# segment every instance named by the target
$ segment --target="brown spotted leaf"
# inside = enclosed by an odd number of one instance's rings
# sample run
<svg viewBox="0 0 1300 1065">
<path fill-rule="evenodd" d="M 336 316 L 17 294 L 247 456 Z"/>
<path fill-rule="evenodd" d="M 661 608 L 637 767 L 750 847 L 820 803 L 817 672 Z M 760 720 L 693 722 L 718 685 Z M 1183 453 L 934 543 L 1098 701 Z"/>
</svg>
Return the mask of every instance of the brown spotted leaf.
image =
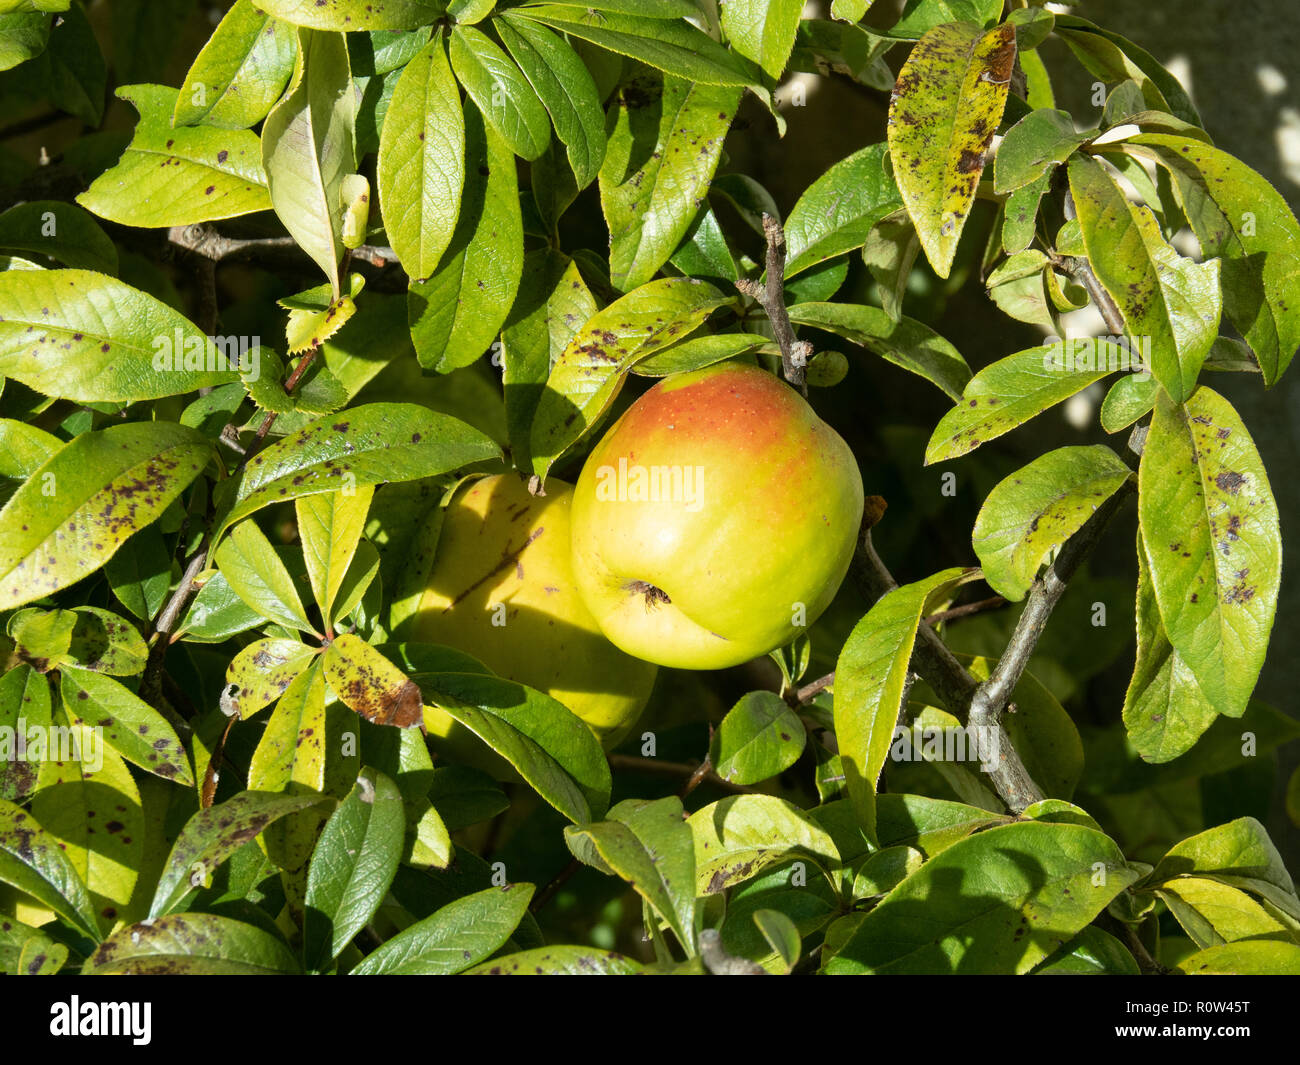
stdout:
<svg viewBox="0 0 1300 1065">
<path fill-rule="evenodd" d="M 158 776 L 188 786 L 194 783 L 188 755 L 172 727 L 164 717 L 121 683 L 105 675 L 65 666 L 61 670 L 60 694 L 68 716 L 98 730 L 103 741 L 128 761 Z"/>
<path fill-rule="evenodd" d="M 98 940 L 103 937 L 85 884 L 57 839 L 43 828 L 32 815 L 15 804 L 0 799 L 0 882 L 11 885 Z"/>
<path fill-rule="evenodd" d="M 267 209 L 271 204 L 257 135 L 249 130 L 220 130 L 206 126 L 172 128 L 171 120 L 178 98 L 177 90 L 157 85 L 134 85 L 119 89 L 117 93 L 141 113 L 132 140 L 118 163 L 99 176 L 77 199 L 82 206 L 101 217 L 120 224 L 139 227 L 170 227 L 234 217 Z"/>
<path fill-rule="evenodd" d="M 265 638 L 244 647 L 232 660 L 226 672 L 226 687 L 221 700 L 222 710 L 246 720 L 280 697 L 317 654 L 316 650 L 295 640 L 282 638 Z"/>
<path fill-rule="evenodd" d="M 487 436 L 456 418 L 413 404 L 373 403 L 321 417 L 260 452 L 246 467 L 232 509 L 223 517 L 217 537 L 237 521 L 274 502 L 288 502 L 302 496 L 390 482 L 416 480 L 445 473 L 472 463 L 500 457 L 500 449 Z"/>
<path fill-rule="evenodd" d="M 177 913 L 126 927 L 101 945 L 87 961 L 84 972 L 97 975 L 120 974 L 165 976 L 170 975 L 267 975 L 299 972 L 300 967 L 293 953 L 280 939 L 261 928 L 218 915 L 199 913 Z"/>
<path fill-rule="evenodd" d="M 900 73 L 891 97 L 888 127 L 888 140 L 895 178 L 929 261 L 941 278 L 947 276 L 984 167 L 985 155 L 1003 115 L 1016 50 L 1014 26 L 1004 25 L 985 32 L 970 22 L 952 22 L 934 27 L 919 40 Z"/>
<path fill-rule="evenodd" d="M 1170 171 L 1181 206 L 1207 257 L 1221 256 L 1224 310 L 1257 355 L 1266 384 L 1270 385 L 1286 368 L 1300 343 L 1300 227 L 1286 200 L 1265 178 L 1231 155 L 1191 138 L 1147 132 L 1122 145 L 1125 151 L 1152 157 Z"/>
<path fill-rule="evenodd" d="M 324 654 L 324 671 L 330 686 L 343 703 L 368 721 L 375 724 L 409 728 L 421 725 L 423 720 L 423 700 L 419 687 L 385 657 L 356 635 L 344 633 L 331 644 Z"/>
<path fill-rule="evenodd" d="M 1155 597 L 1171 645 L 1194 676 L 1206 700 L 1221 714 L 1238 718 L 1244 711 L 1263 662 L 1277 604 L 1281 564 L 1278 510 L 1262 461 L 1249 434 L 1233 407 L 1214 391 L 1202 386 L 1182 406 L 1160 396 L 1140 465 L 1140 521 Z"/>
<path fill-rule="evenodd" d="M 1055 550 L 1084 525 L 1098 506 L 1122 486 L 1133 473 L 1109 446 L 1068 446 L 1045 453 L 1000 482 L 988 495 L 975 522 L 971 539 L 988 585 L 1009 600 L 1023 599 L 1048 553 Z"/>
<path fill-rule="evenodd" d="M 1087 256 L 1098 279 L 1117 304 L 1130 336 L 1150 339 L 1150 371 L 1176 402 L 1190 397 L 1203 363 L 1217 335 L 1222 304 L 1218 259 L 1200 263 L 1180 255 L 1163 237 L 1154 215 L 1147 207 L 1132 204 L 1100 163 L 1078 154 L 1068 162 L 1069 183 Z"/>
<path fill-rule="evenodd" d="M 554 366 L 537 406 L 531 437 L 534 469 L 543 476 L 558 456 L 579 439 L 612 402 L 632 365 L 686 336 L 728 298 L 711 285 L 688 277 L 655 280 L 634 290 L 592 316 L 573 337 Z"/>
<path fill-rule="evenodd" d="M 1128 368 L 1127 353 L 1119 347 L 1097 339 L 1039 346 L 1008 356 L 983 368 L 968 382 L 957 405 L 941 418 L 928 444 L 924 462 L 930 464 L 956 458 L 1005 433 L 1120 368 Z"/>
<path fill-rule="evenodd" d="M 162 301 L 105 275 L 83 270 L 13 271 L 0 272 L 0 375 L 14 378 L 43 395 L 85 402 L 125 402 L 169 396 L 239 380 L 238 367 L 187 319 Z M 22 442 L 29 454 L 45 442 L 26 433 Z M 9 447 L 15 447 L 14 432 L 7 433 Z"/>
<path fill-rule="evenodd" d="M 110 748 L 100 745 L 94 731 L 83 725 L 69 730 L 83 757 L 46 761 L 42 767 L 39 789 L 30 808 L 45 830 L 55 838 L 86 884 L 103 927 L 108 928 L 121 921 L 132 920 L 143 901 L 135 888 L 146 855 L 146 827 L 139 789 L 124 761 Z"/>
<path fill-rule="evenodd" d="M 1138 579 L 1136 607 L 1137 651 L 1135 666 L 1125 697 L 1123 719 L 1130 742 L 1144 761 L 1157 764 L 1171 761 L 1188 751 L 1219 716 L 1202 693 L 1194 675 L 1170 643 L 1153 593 L 1148 556 L 1140 530 L 1137 539 Z"/>
<path fill-rule="evenodd" d="M 219 866 L 238 849 L 258 836 L 268 825 L 285 816 L 319 804 L 335 802 L 318 794 L 291 795 L 256 791 L 244 791 L 219 804 L 199 811 L 185 825 L 172 848 L 158 883 L 150 910 L 150 918 L 160 917 L 178 909 L 195 888 L 206 881 Z"/>
<path fill-rule="evenodd" d="M 0 610 L 26 603 L 68 586 L 103 565 L 133 533 L 152 522 L 200 472 L 211 457 L 212 444 L 195 429 L 160 421 L 120 425 L 77 436 L 37 469 L 0 510 Z"/>
<path fill-rule="evenodd" d="M 754 794 L 733 796 L 702 807 L 688 818 L 695 845 L 696 890 L 700 895 L 715 894 L 752 877 L 764 868 L 793 855 L 811 858 L 817 864 L 832 867 L 840 864 L 840 854 L 832 837 L 791 803 L 775 796 Z"/>
</svg>

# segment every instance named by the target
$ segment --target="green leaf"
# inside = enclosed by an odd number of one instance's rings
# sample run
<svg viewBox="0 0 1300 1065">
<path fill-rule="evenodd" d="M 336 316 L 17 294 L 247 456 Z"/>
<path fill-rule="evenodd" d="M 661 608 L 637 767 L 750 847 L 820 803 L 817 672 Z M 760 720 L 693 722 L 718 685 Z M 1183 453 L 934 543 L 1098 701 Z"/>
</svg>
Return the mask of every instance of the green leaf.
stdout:
<svg viewBox="0 0 1300 1065">
<path fill-rule="evenodd" d="M 841 950 L 822 967 L 825 973 L 942 973 L 1017 974 L 1027 972 L 1085 927 L 1121 891 L 1139 875 L 1128 866 L 1114 842 L 1097 830 L 1074 825 L 1025 822 L 990 828 L 950 846 L 901 883 L 863 919 Z"/>
<path fill-rule="evenodd" d="M 502 334 L 504 394 L 512 458 L 518 470 L 541 473 L 533 466 L 530 437 L 535 413 L 552 368 L 580 328 L 596 313 L 597 305 L 573 260 L 549 247 L 529 253 L 525 260 L 520 290 Z"/>
<path fill-rule="evenodd" d="M 440 0 L 331 0 L 327 4 L 315 0 L 258 0 L 258 6 L 270 14 L 294 24 L 318 30 L 351 31 L 377 31 L 410 30 L 433 23 L 444 14 L 445 4 Z"/>
<path fill-rule="evenodd" d="M 238 597 L 221 574 L 213 571 L 204 582 L 175 633 L 187 642 L 208 643 L 219 643 L 232 636 L 261 624 L 262 618 Z"/>
<path fill-rule="evenodd" d="M 227 131 L 201 127 L 173 128 L 170 120 L 177 101 L 177 90 L 157 85 L 137 85 L 118 88 L 117 95 L 131 103 L 141 115 L 131 141 L 119 162 L 99 176 L 76 202 L 101 217 L 120 224 L 141 227 L 169 227 L 234 217 L 269 208 L 271 201 L 256 135 L 246 130 Z"/>
<path fill-rule="evenodd" d="M 936 26 L 961 20 L 986 28 L 996 23 L 1001 12 L 1001 5 L 995 0 L 910 0 L 905 6 L 901 19 L 890 28 L 890 35 L 898 37 L 916 39 Z"/>
<path fill-rule="evenodd" d="M 986 827 L 1007 822 L 1006 817 L 960 803 L 917 795 L 887 794 L 877 795 L 877 829 L 881 847 L 908 845 L 920 850 L 927 858 L 931 858 L 953 844 Z"/>
<path fill-rule="evenodd" d="M 374 492 L 373 487 L 368 486 L 354 492 L 339 492 L 302 497 L 294 501 L 298 529 L 308 573 L 315 598 L 326 624 L 332 624 L 334 617 L 331 612 L 365 527 L 367 516 Z"/>
<path fill-rule="evenodd" d="M 229 358 L 183 316 L 155 298 L 104 275 L 82 270 L 51 270 L 38 272 L 16 271 L 0 272 L 0 375 L 13 378 L 45 395 L 86 403 L 126 402 L 170 396 L 239 379 L 235 360 Z"/>
<path fill-rule="evenodd" d="M 23 482 L 52 457 L 63 445 L 63 441 L 54 435 L 27 423 L 11 419 L 0 419 L 0 476 L 7 480 Z M 10 485 L 3 498 L 7 499 L 17 485 Z"/>
<path fill-rule="evenodd" d="M 1033 971 L 1035 975 L 1139 975 L 1139 969 L 1131 953 L 1113 936 L 1094 926 L 1086 926 Z"/>
<path fill-rule="evenodd" d="M 485 127 L 478 111 L 471 105 L 465 109 L 465 172 L 475 178 L 466 185 L 454 234 L 438 268 L 428 280 L 411 284 L 408 299 L 408 317 L 412 339 L 421 365 L 442 374 L 471 364 L 490 346 L 508 316 L 519 287 L 523 261 L 523 231 L 514 158 L 504 141 L 491 129 Z"/>
<path fill-rule="evenodd" d="M 872 898 L 885 895 L 920 867 L 926 858 L 916 847 L 904 846 L 885 847 L 875 852 L 859 866 L 853 881 L 851 892 L 853 899 Z"/>
<path fill-rule="evenodd" d="M 787 801 L 774 796 L 754 794 L 728 797 L 697 810 L 688 819 L 695 843 L 696 890 L 699 895 L 715 894 L 752 877 L 762 869 L 791 857 L 806 857 L 829 869 L 839 863 L 840 854 L 832 838 L 802 811 Z"/>
<path fill-rule="evenodd" d="M 1139 471 L 1139 518 L 1151 568 L 1152 586 L 1171 644 L 1194 675 L 1204 696 L 1218 713 L 1238 718 L 1244 711 L 1263 662 L 1277 604 L 1281 566 L 1278 511 L 1266 473 L 1251 436 L 1231 405 L 1214 391 L 1201 386 L 1186 404 L 1176 406 L 1163 397 L 1157 404 Z"/>
<path fill-rule="evenodd" d="M 1125 696 L 1123 719 L 1130 742 L 1144 761 L 1152 763 L 1169 762 L 1187 752 L 1216 719 L 1217 713 L 1202 692 L 1195 676 L 1169 641 L 1153 590 L 1149 557 L 1139 529 L 1137 546 L 1138 578 L 1136 609 L 1137 639 L 1136 664 Z"/>
<path fill-rule="evenodd" d="M 550 139 L 550 123 L 546 109 L 520 68 L 486 35 L 472 26 L 456 25 L 452 31 L 450 41 L 450 59 L 457 78 L 477 107 L 489 127 L 500 137 L 513 153 L 527 160 L 536 159 L 546 148 Z"/>
<path fill-rule="evenodd" d="M 591 2 L 584 0 L 560 0 L 560 5 L 577 9 L 572 13 L 576 18 L 581 12 L 586 14 L 587 20 L 595 24 L 601 24 L 598 13 L 605 12 L 638 15 L 645 19 L 671 19 L 699 17 L 699 9 L 693 0 L 595 0 Z"/>
<path fill-rule="evenodd" d="M 386 896 L 402 856 L 405 821 L 402 795 L 391 779 L 373 770 L 363 770 L 355 786 L 326 822 L 314 852 L 308 872 L 304 934 L 304 954 L 309 968 L 320 969 L 336 958 L 373 916 Z"/>
<path fill-rule="evenodd" d="M 1088 258 L 1099 281 L 1116 302 L 1131 336 L 1151 338 L 1151 371 L 1176 402 L 1186 399 L 1195 387 L 1200 368 L 1218 332 L 1222 298 L 1219 286 L 1219 261 L 1197 263 L 1178 254 L 1162 237 L 1159 225 L 1149 210 L 1131 203 L 1096 161 L 1077 155 L 1068 162 L 1069 181 Z"/>
<path fill-rule="evenodd" d="M 836 303 L 801 303 L 789 308 L 790 319 L 796 324 L 811 326 L 848 339 L 934 384 L 955 400 L 971 379 L 969 367 L 955 347 L 925 324 L 910 318 L 894 318 L 884 311 L 867 305 Z"/>
<path fill-rule="evenodd" d="M 0 15 L 0 71 L 8 70 L 40 54 L 45 48 L 49 39 L 51 20 L 49 15 L 38 11 Z"/>
<path fill-rule="evenodd" d="M 167 422 L 124 424 L 76 436 L 29 478 L 0 510 L 0 610 L 20 605 L 67 586 L 102 566 L 131 534 L 153 521 L 201 471 L 211 455 L 211 445 L 197 431 Z"/>
<path fill-rule="evenodd" d="M 1010 194 L 1004 204 L 1002 227 L 1002 248 L 1011 255 L 1029 247 L 1035 235 L 1040 201 L 1050 186 L 1052 175 L 1050 171 L 1038 179 Z M 1065 251 L 1058 247 L 1058 251 Z"/>
<path fill-rule="evenodd" d="M 1155 892 L 1197 946 L 1203 948 L 1243 939 L 1265 937 L 1280 937 L 1294 940 L 1294 932 L 1243 891 L 1212 879 L 1184 876 L 1163 884 Z"/>
<path fill-rule="evenodd" d="M 608 805 L 611 784 L 608 764 L 598 740 L 585 723 L 554 698 L 502 678 L 464 673 L 413 673 L 426 702 L 441 709 L 512 764 L 527 783 L 553 807 L 576 824 L 584 824 L 602 816 Z"/>
<path fill-rule="evenodd" d="M 46 761 L 42 768 L 40 788 L 32 801 L 32 814 L 50 836 L 56 839 L 90 893 L 92 904 L 108 928 L 128 914 L 145 854 L 145 821 L 139 790 L 124 762 L 111 750 L 105 750 L 90 727 L 81 726 L 74 747 L 81 755 L 80 759 Z"/>
<path fill-rule="evenodd" d="M 541 4 L 516 9 L 518 14 L 605 49 L 638 60 L 667 74 L 702 85 L 756 86 L 755 78 L 733 54 L 706 34 L 684 21 L 648 18 L 640 14 L 609 13 L 595 18 L 587 16 L 583 8 L 556 4 Z"/>
<path fill-rule="evenodd" d="M 459 973 L 483 961 L 502 947 L 524 918 L 534 889 L 529 883 L 486 889 L 453 901 L 390 939 L 351 970 L 350 975 L 449 975 Z"/>
<path fill-rule="evenodd" d="M 0 247 L 8 250 L 49 256 L 71 267 L 116 275 L 118 268 L 117 251 L 109 238 L 88 213 L 74 205 L 50 200 L 38 200 L 16 205 L 0 214 Z"/>
<path fill-rule="evenodd" d="M 249 763 L 247 777 L 249 787 L 258 791 L 299 795 L 324 792 L 327 782 L 327 762 L 326 741 L 328 721 L 325 704 L 326 689 L 321 661 L 317 658 L 297 667 L 300 671 L 283 691 L 262 735 Z M 273 832 L 293 823 L 292 816 L 273 827 Z M 266 850 L 277 860 L 283 855 L 269 845 Z"/>
<path fill-rule="evenodd" d="M 802 6 L 800 0 L 729 0 L 721 9 L 721 26 L 732 49 L 756 63 L 774 80 L 780 79 L 790 55 L 799 25 Z"/>
<path fill-rule="evenodd" d="M 1044 560 L 1084 525 L 1099 505 L 1117 491 L 1134 473 L 1108 446 L 1098 445 L 1059 448 L 1043 455 L 1001 481 L 984 500 L 972 533 L 972 542 L 988 585 L 1012 602 L 1024 598 Z"/>
<path fill-rule="evenodd" d="M 1271 385 L 1285 370 L 1300 342 L 1300 306 L 1293 296 L 1300 282 L 1300 226 L 1292 209 L 1270 183 L 1238 159 L 1191 137 L 1145 133 L 1125 143 L 1125 150 L 1151 156 L 1171 172 L 1179 202 L 1202 247 L 1204 257 L 1220 257 L 1224 310 L 1258 357 L 1267 385 Z"/>
<path fill-rule="evenodd" d="M 657 354 L 634 364 L 631 372 L 639 376 L 660 377 L 697 370 L 772 345 L 772 341 L 761 335 L 749 332 L 696 336 L 673 345 Z"/>
<path fill-rule="evenodd" d="M 315 632 L 315 628 L 307 617 L 293 579 L 264 533 L 251 521 L 245 521 L 234 527 L 215 552 L 215 560 L 230 587 L 245 603 L 264 617 L 288 628 L 306 632 Z"/>
<path fill-rule="evenodd" d="M 726 780 L 743 785 L 755 784 L 775 776 L 792 766 L 802 754 L 806 740 L 805 728 L 799 718 L 779 695 L 765 691 L 754 691 L 743 696 L 723 718 L 710 744 L 710 759 L 717 774 Z"/>
<path fill-rule="evenodd" d="M 1278 940 L 1248 940 L 1206 948 L 1183 959 L 1175 965 L 1176 972 L 1193 975 L 1300 975 L 1300 945 Z"/>
<path fill-rule="evenodd" d="M 1295 907 L 1296 888 L 1282 858 L 1264 826 L 1256 818 L 1244 817 L 1191 836 L 1171 848 L 1144 882 L 1144 887 L 1167 883 L 1175 878 L 1191 875 L 1207 876 L 1231 885 L 1246 888 L 1286 907 Z"/>
<path fill-rule="evenodd" d="M 431 277 L 455 232 L 465 175 L 465 129 L 459 93 L 449 65 L 442 35 L 435 37 L 406 67 L 396 85 L 380 137 L 377 168 L 380 202 L 386 232 L 402 265 L 414 281 Z"/>
<path fill-rule="evenodd" d="M 1085 19 L 1072 15 L 1057 15 L 1055 19 L 1055 34 L 1067 44 L 1090 71 L 1108 82 L 1116 82 L 1130 79 L 1137 80 L 1152 110 L 1169 112 L 1183 121 L 1202 128 L 1203 123 L 1188 95 L 1176 78 L 1149 54 L 1131 41 L 1114 32 L 1097 26 Z"/>
<path fill-rule="evenodd" d="M 585 187 L 596 177 L 605 153 L 605 117 L 599 93 L 589 71 L 577 54 L 561 37 L 539 24 L 508 12 L 493 22 L 493 26 L 548 112 L 560 141 L 565 145 L 568 160 L 579 190 Z"/>
<path fill-rule="evenodd" d="M 611 403 L 628 370 L 636 363 L 687 335 L 728 298 L 712 286 L 691 278 L 671 278 L 653 281 L 624 296 L 592 316 L 572 338 L 553 367 L 537 405 L 531 433 L 531 447 L 534 469 L 544 476 L 554 461 L 592 426 Z"/>
<path fill-rule="evenodd" d="M 179 91 L 171 121 L 177 127 L 203 124 L 225 129 L 248 129 L 262 120 L 279 99 L 293 74 L 297 44 L 293 27 L 263 13 L 248 0 L 238 0 L 224 16 L 192 64 Z"/>
<path fill-rule="evenodd" d="M 1128 374 L 1117 380 L 1107 393 L 1100 411 L 1100 420 L 1103 428 L 1109 433 L 1117 433 L 1131 425 L 1153 409 L 1159 388 L 1158 382 L 1148 374 Z"/>
<path fill-rule="evenodd" d="M 883 143 L 868 146 L 835 163 L 803 193 L 791 211 L 784 227 L 787 247 L 785 278 L 791 278 L 811 266 L 863 246 L 876 225 L 902 207 L 901 197 L 889 168 L 887 146 Z"/>
<path fill-rule="evenodd" d="M 0 800 L 0 881 L 11 885 L 65 919 L 97 941 L 102 938 L 92 900 L 72 861 L 56 838 L 41 827 L 32 815 L 7 800 Z"/>
<path fill-rule="evenodd" d="M 1009 193 L 1029 185 L 1050 174 L 1054 167 L 1064 162 L 1097 132 L 1075 133 L 1073 118 L 1068 112 L 1050 109 L 1040 109 L 1031 112 L 1008 130 L 998 149 L 994 166 L 994 191 L 1000 194 Z"/>
<path fill-rule="evenodd" d="M 290 235 L 324 271 L 336 299 L 341 294 L 339 264 L 344 251 L 342 236 L 341 186 L 345 177 L 356 172 L 355 143 L 356 101 L 344 37 L 336 34 L 300 28 L 294 76 L 287 93 L 267 116 L 262 133 L 262 161 L 266 172 L 271 204 Z"/>
<path fill-rule="evenodd" d="M 157 917 L 123 929 L 102 944 L 88 960 L 84 971 L 89 974 L 176 975 L 264 975 L 299 972 L 299 966 L 291 951 L 281 940 L 259 927 L 214 914 L 183 913 Z"/>
<path fill-rule="evenodd" d="M 902 306 L 907 284 L 920 244 L 915 228 L 905 210 L 900 209 L 880 220 L 870 232 L 863 248 L 863 260 L 877 283 L 882 307 L 890 317 L 897 321 L 902 318 Z"/>
<path fill-rule="evenodd" d="M 672 931 L 689 957 L 695 956 L 695 850 L 691 830 L 685 821 L 681 801 L 676 796 L 655 800 L 628 799 L 610 809 L 605 821 L 565 827 L 565 842 L 579 860 L 628 881 Z"/>
<path fill-rule="evenodd" d="M 443 474 L 472 463 L 497 458 L 501 452 L 489 438 L 457 419 L 413 404 L 373 403 L 320 418 L 263 450 L 245 468 L 233 508 L 225 515 L 217 534 L 268 504 L 340 489 L 350 474 L 354 488 L 394 481 L 405 481 Z"/>
<path fill-rule="evenodd" d="M 940 420 L 928 444 L 925 459 L 927 465 L 959 457 L 1000 436 L 1127 364 L 1128 352 L 1102 340 L 1089 340 L 1052 344 L 1028 349 L 987 365 L 968 382 L 957 405 Z"/>
<path fill-rule="evenodd" d="M 107 80 L 106 64 L 93 28 L 82 5 L 64 5 L 63 13 L 53 26 L 48 47 L 33 65 L 32 75 L 44 82 L 47 98 L 58 108 L 78 118 L 88 126 L 96 129 L 102 124 Z M 41 5 L 48 9 L 54 5 L 47 2 Z"/>
<path fill-rule="evenodd" d="M 466 975 L 633 975 L 641 973 L 644 967 L 638 962 L 621 954 L 589 947 L 576 946 L 548 946 L 511 954 L 481 963 Z"/>
<path fill-rule="evenodd" d="M 733 282 L 739 279 L 740 273 L 725 236 L 712 209 L 706 207 L 697 216 L 669 261 L 678 270 L 684 275 L 709 279 L 713 278 Z"/>
<path fill-rule="evenodd" d="M 64 666 L 61 670 L 60 694 L 66 711 L 70 717 L 102 730 L 103 740 L 128 761 L 160 777 L 187 786 L 194 783 L 188 755 L 172 727 L 164 717 L 121 683 L 107 676 L 85 670 Z"/>
<path fill-rule="evenodd" d="M 610 278 L 614 288 L 626 292 L 649 282 L 676 250 L 702 205 L 722 153 L 723 143 L 740 98 L 738 89 L 690 82 L 649 72 L 624 84 L 613 112 L 608 145 L 599 178 L 601 205 L 610 233 Z"/>
<path fill-rule="evenodd" d="M 888 130 L 889 150 L 899 188 L 931 265 L 942 279 L 949 275 L 959 238 L 974 200 L 986 152 L 1002 116 L 1016 52 L 1014 27 L 1006 25 L 984 32 L 971 22 L 950 22 L 927 31 L 914 48 L 898 77 L 890 104 Z"/>
<path fill-rule="evenodd" d="M 144 621 L 154 618 L 166 599 L 172 576 L 171 559 L 161 533 L 156 525 L 150 525 L 133 535 L 105 565 L 105 576 L 114 595 L 121 604 L 136 617 Z"/>
<path fill-rule="evenodd" d="M 195 889 L 201 884 L 234 852 L 261 833 L 266 826 L 285 816 L 331 800 L 316 794 L 294 795 L 253 791 L 243 791 L 223 802 L 199 811 L 191 817 L 176 839 L 162 871 L 150 909 L 150 917 L 156 919 L 181 909 Z"/>
<path fill-rule="evenodd" d="M 930 599 L 945 595 L 967 578 L 968 570 L 948 569 L 915 583 L 893 589 L 880 598 L 854 628 L 837 657 L 834 709 L 835 733 L 851 799 L 867 837 L 876 840 L 876 789 L 889 752 L 901 707 L 904 685 L 920 620 Z"/>
<path fill-rule="evenodd" d="M 356 635 L 348 633 L 340 636 L 327 647 L 323 659 L 323 668 L 330 687 L 344 704 L 368 721 L 377 724 L 406 728 L 418 727 L 422 721 L 423 709 L 420 689 L 406 675 L 381 654 Z"/>
</svg>

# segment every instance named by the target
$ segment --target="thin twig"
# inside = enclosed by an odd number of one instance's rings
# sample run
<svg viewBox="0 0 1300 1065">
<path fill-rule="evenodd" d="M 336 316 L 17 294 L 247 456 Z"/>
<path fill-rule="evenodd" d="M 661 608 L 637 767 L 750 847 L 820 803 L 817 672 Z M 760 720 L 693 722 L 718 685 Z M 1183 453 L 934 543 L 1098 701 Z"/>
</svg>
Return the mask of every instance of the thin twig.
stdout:
<svg viewBox="0 0 1300 1065">
<path fill-rule="evenodd" d="M 1097 542 L 1108 524 L 1135 488 L 1131 478 L 1113 495 L 1099 506 L 1082 528 L 1063 545 L 1054 561 L 1035 582 L 1010 640 L 989 677 L 980 687 L 971 702 L 969 720 L 972 725 L 992 725 L 997 723 L 1036 646 L 1050 616 L 1066 589 L 1067 585 Z"/>
<path fill-rule="evenodd" d="M 195 579 L 204 568 L 208 546 L 208 538 L 205 534 L 196 550 L 187 563 L 179 583 L 159 615 L 139 689 L 140 698 L 152 705 L 157 705 L 161 698 L 162 690 L 161 678 L 166 655 L 171 642 L 171 636 L 193 596 L 199 590 L 193 586 Z"/>
<path fill-rule="evenodd" d="M 245 262 L 262 260 L 268 256 L 283 255 L 289 257 L 305 256 L 303 250 L 292 237 L 241 239 L 226 237 L 210 226 L 200 223 L 172 227 L 167 230 L 166 239 L 173 247 L 216 262 Z M 391 248 L 376 246 L 364 246 L 352 251 L 352 256 L 377 267 L 397 264 L 397 257 Z"/>
<path fill-rule="evenodd" d="M 684 799 L 702 783 L 712 772 L 712 766 L 711 757 L 706 754 L 705 758 L 688 779 L 678 794 L 680 798 Z"/>
<path fill-rule="evenodd" d="M 786 249 L 784 233 L 780 221 L 765 213 L 761 218 L 766 241 L 765 284 L 747 279 L 736 282 L 738 290 L 756 300 L 764 310 L 772 326 L 776 341 L 781 351 L 783 374 L 786 380 L 807 396 L 806 366 L 813 353 L 812 345 L 796 338 L 785 303 L 784 276 Z"/>
<path fill-rule="evenodd" d="M 535 913 L 540 912 L 581 867 L 582 863 L 575 858 L 568 863 L 534 898 L 529 907 L 530 912 Z"/>
<path fill-rule="evenodd" d="M 630 755 L 612 754 L 607 757 L 611 768 L 643 773 L 684 778 L 689 781 L 700 767 L 689 763 L 671 762 L 653 758 L 644 758 Z M 747 794 L 754 793 L 756 789 L 731 783 L 710 770 L 705 775 L 702 781 L 727 791 L 739 794 Z"/>
<path fill-rule="evenodd" d="M 979 689 L 979 683 L 952 654 L 930 625 L 923 621 L 919 625 L 913 655 L 915 668 L 955 716 L 963 717 Z M 989 773 L 994 788 L 1011 811 L 1017 813 L 1044 796 L 1027 772 L 999 720 L 995 720 L 988 726 L 1001 761 Z M 851 569 L 864 591 L 874 600 L 898 586 L 877 554 L 868 529 L 862 536 Z"/>
<path fill-rule="evenodd" d="M 933 627 L 943 623 L 949 622 L 999 608 L 1006 605 L 1008 601 L 1002 596 L 996 595 L 985 599 L 940 611 L 925 618 L 926 623 Z"/>
<path fill-rule="evenodd" d="M 805 705 L 827 688 L 834 684 L 835 672 L 831 672 L 812 681 L 798 688 L 794 693 L 795 705 L 800 706 Z"/>
</svg>

